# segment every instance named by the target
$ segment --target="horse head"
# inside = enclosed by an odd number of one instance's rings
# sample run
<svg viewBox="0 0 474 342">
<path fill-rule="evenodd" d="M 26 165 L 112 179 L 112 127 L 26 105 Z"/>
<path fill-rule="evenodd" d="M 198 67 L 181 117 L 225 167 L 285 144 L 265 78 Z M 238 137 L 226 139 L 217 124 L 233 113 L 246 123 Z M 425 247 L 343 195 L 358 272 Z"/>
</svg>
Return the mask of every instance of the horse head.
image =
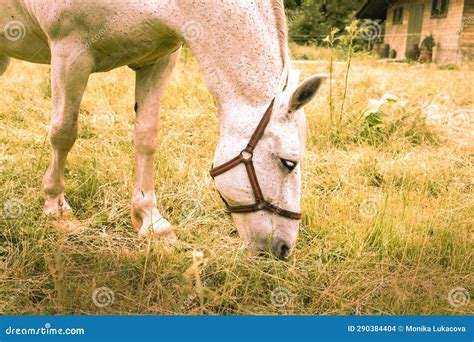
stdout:
<svg viewBox="0 0 474 342">
<path fill-rule="evenodd" d="M 282 92 L 274 98 L 265 110 L 256 127 L 253 122 L 233 124 L 222 130 L 221 139 L 216 153 L 215 166 L 211 172 L 217 187 L 232 216 L 241 237 L 248 245 L 257 250 L 268 251 L 283 259 L 289 256 L 296 243 L 301 215 L 300 201 L 301 193 L 301 163 L 305 149 L 306 119 L 303 107 L 312 100 L 327 76 L 323 75 L 313 75 L 298 84 L 299 72 L 292 69 L 288 75 L 288 80 Z M 241 147 L 240 153 L 236 154 L 236 147 Z M 246 107 L 239 110 L 245 111 Z"/>
</svg>

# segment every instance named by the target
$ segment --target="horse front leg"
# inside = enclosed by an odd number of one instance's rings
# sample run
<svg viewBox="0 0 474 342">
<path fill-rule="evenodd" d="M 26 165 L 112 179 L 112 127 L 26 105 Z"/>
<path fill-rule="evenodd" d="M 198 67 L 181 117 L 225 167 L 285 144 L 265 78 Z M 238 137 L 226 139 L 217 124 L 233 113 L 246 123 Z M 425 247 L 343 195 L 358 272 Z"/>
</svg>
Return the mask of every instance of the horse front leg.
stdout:
<svg viewBox="0 0 474 342">
<path fill-rule="evenodd" d="M 49 137 L 52 149 L 50 164 L 42 182 L 45 198 L 44 213 L 66 219 L 71 208 L 64 198 L 64 169 L 67 156 L 76 140 L 78 128 L 78 114 L 82 97 L 86 87 L 88 79 L 92 69 L 92 59 L 80 50 L 80 45 L 76 48 L 66 43 L 56 43 L 52 45 L 51 76 L 52 110 Z"/>
<path fill-rule="evenodd" d="M 161 215 L 157 208 L 153 177 L 154 173 L 154 159 L 158 137 L 160 104 L 166 86 L 180 54 L 180 49 L 172 54 L 161 59 L 154 64 L 136 70 L 136 110 L 137 114 L 134 137 L 136 152 L 136 180 L 133 191 L 131 216 L 133 225 L 138 231 L 139 237 L 146 237 L 151 231 L 155 235 L 164 237 L 172 241 L 176 239 L 170 223 Z"/>
</svg>

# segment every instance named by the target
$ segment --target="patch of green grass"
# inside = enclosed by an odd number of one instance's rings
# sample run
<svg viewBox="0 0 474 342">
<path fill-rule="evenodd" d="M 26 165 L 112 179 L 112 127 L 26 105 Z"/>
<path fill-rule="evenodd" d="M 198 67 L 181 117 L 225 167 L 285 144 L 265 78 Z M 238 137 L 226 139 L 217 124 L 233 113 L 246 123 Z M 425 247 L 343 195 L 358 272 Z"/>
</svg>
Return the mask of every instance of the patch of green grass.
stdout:
<svg viewBox="0 0 474 342">
<path fill-rule="evenodd" d="M 459 70 L 459 66 L 454 64 L 445 64 L 443 65 L 439 65 L 438 68 L 440 70 Z"/>
</svg>

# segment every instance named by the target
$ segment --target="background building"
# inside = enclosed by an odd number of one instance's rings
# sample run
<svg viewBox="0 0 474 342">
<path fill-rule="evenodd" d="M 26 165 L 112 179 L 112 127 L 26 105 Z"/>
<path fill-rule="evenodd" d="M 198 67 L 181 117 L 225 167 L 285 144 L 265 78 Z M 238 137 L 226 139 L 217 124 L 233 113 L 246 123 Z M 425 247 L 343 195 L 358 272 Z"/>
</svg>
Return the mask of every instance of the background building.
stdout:
<svg viewBox="0 0 474 342">
<path fill-rule="evenodd" d="M 419 45 L 427 35 L 433 34 L 436 45 L 433 51 L 433 61 L 440 63 L 459 63 L 472 59 L 474 52 L 474 0 L 400 0 L 396 1 L 384 0 L 366 0 L 357 12 L 357 18 L 362 19 L 382 20 L 385 24 L 385 33 L 383 39 L 397 59 L 403 59 L 408 56 L 415 45 Z"/>
</svg>

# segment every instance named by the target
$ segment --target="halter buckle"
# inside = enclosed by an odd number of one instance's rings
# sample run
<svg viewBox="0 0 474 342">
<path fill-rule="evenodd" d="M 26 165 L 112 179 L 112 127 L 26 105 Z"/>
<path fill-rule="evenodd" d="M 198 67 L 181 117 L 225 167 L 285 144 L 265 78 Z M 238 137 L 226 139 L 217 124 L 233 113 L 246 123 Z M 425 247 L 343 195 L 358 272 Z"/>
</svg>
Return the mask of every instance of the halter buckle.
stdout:
<svg viewBox="0 0 474 342">
<path fill-rule="evenodd" d="M 246 149 L 244 149 L 240 154 L 241 158 L 245 161 L 247 161 L 252 160 L 253 156 L 253 153 L 249 151 Z"/>
<path fill-rule="evenodd" d="M 261 210 L 265 209 L 266 205 L 266 202 L 263 200 L 259 200 L 256 204 L 256 208 L 259 210 Z"/>
</svg>

